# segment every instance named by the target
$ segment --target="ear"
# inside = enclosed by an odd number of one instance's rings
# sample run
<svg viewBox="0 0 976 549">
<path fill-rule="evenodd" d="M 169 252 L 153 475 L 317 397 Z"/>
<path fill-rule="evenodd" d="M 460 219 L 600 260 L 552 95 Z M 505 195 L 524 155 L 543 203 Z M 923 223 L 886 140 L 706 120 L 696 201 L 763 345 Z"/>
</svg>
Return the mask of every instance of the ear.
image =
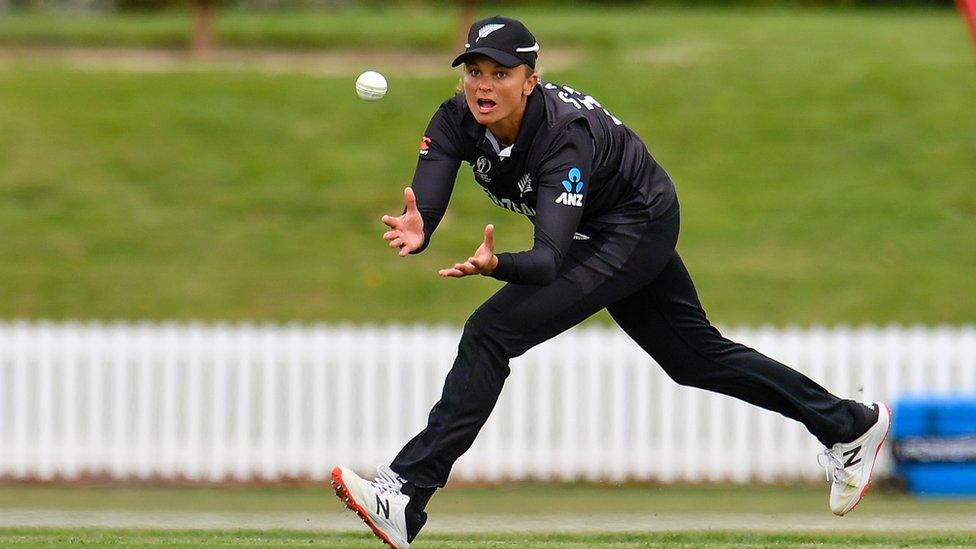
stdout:
<svg viewBox="0 0 976 549">
<path fill-rule="evenodd" d="M 531 76 L 528 77 L 523 85 L 523 95 L 526 96 L 530 95 L 539 81 L 539 75 L 537 72 L 533 72 Z"/>
</svg>

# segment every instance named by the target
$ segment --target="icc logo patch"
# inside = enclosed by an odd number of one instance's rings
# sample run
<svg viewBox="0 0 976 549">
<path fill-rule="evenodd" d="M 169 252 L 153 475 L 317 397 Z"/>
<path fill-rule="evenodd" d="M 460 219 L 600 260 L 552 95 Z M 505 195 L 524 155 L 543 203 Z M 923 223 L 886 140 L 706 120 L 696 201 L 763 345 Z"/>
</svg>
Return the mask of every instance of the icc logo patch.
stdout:
<svg viewBox="0 0 976 549">
<path fill-rule="evenodd" d="M 475 175 L 478 180 L 484 183 L 491 183 L 491 177 L 487 176 L 491 169 L 491 162 L 486 156 L 480 156 L 475 163 Z"/>
<path fill-rule="evenodd" d="M 569 170 L 567 178 L 563 180 L 562 184 L 565 190 L 554 202 L 572 206 L 581 207 L 583 198 L 581 192 L 584 186 L 581 172 L 578 168 L 574 167 Z"/>
<path fill-rule="evenodd" d="M 482 156 L 477 159 L 476 164 L 476 171 L 482 174 L 487 174 L 491 169 L 491 164 L 489 158 Z"/>
</svg>

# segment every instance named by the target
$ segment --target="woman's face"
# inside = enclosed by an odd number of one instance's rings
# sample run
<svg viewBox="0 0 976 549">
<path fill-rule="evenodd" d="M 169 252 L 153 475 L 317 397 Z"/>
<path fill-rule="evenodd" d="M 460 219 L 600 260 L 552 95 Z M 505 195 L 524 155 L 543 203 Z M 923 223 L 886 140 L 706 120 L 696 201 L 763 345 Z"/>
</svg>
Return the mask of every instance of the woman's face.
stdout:
<svg viewBox="0 0 976 549">
<path fill-rule="evenodd" d="M 526 64 L 513 67 L 506 67 L 485 56 L 475 55 L 466 61 L 463 79 L 463 86 L 468 107 L 478 123 L 487 126 L 504 120 L 515 114 L 520 114 L 524 109 L 526 99 L 538 82 L 538 76 Z"/>
</svg>

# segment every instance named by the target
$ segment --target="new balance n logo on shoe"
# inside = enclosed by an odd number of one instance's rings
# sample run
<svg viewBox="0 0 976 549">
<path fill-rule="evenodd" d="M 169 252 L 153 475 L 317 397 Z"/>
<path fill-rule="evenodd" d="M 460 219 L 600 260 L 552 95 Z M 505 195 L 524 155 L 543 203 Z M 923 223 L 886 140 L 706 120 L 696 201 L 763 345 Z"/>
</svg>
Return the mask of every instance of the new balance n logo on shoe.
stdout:
<svg viewBox="0 0 976 549">
<path fill-rule="evenodd" d="M 381 512 L 387 520 L 390 516 L 390 504 L 388 500 L 381 499 L 379 495 L 376 495 L 376 513 L 378 516 Z"/>
<path fill-rule="evenodd" d="M 843 456 L 847 458 L 844 464 L 844 468 L 849 467 L 861 462 L 861 458 L 857 457 L 863 446 L 858 446 L 854 448 L 843 453 Z"/>
</svg>

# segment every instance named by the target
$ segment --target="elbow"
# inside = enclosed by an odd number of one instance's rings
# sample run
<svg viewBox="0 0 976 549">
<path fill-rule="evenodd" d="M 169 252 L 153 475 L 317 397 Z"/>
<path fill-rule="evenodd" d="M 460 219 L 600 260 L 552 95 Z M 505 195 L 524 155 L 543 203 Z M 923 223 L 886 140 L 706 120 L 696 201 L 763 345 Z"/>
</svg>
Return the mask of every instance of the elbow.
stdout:
<svg viewBox="0 0 976 549">
<path fill-rule="evenodd" d="M 546 285 L 550 284 L 556 280 L 558 274 L 560 263 L 559 259 L 555 257 L 548 261 L 540 262 L 542 263 L 533 273 L 531 278 L 528 282 L 535 285 Z"/>
<path fill-rule="evenodd" d="M 540 273 L 538 284 L 541 285 L 546 285 L 550 284 L 556 280 L 558 272 L 558 270 L 554 265 L 551 269 L 547 269 Z"/>
<path fill-rule="evenodd" d="M 521 284 L 542 286 L 550 284 L 555 281 L 559 273 L 563 255 L 556 251 L 543 248 L 536 248 L 528 252 L 523 252 L 516 254 L 501 254 L 499 266 L 491 276 L 503 281 Z"/>
</svg>

